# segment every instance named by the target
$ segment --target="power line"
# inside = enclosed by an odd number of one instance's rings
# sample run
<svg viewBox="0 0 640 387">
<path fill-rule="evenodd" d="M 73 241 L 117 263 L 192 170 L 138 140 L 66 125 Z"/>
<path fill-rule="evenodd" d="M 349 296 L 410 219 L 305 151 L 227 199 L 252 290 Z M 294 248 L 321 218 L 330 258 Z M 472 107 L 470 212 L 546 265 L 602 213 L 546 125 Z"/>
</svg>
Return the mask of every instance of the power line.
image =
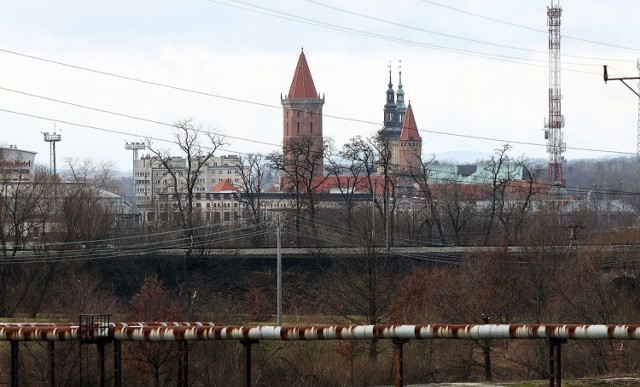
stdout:
<svg viewBox="0 0 640 387">
<path fill-rule="evenodd" d="M 460 13 L 479 18 L 498 23 L 535 32 L 548 34 L 548 30 L 539 29 L 499 19 L 476 13 L 457 8 L 440 3 L 430 0 L 420 0 L 420 1 Z M 637 48 L 595 41 L 563 34 L 563 38 L 585 42 L 587 43 L 618 48 L 635 51 L 640 51 L 639 47 Z"/>
<path fill-rule="evenodd" d="M 54 102 L 96 111 L 104 113 L 157 124 L 165 126 L 175 127 L 175 125 L 159 121 L 116 112 L 52 98 L 0 86 L 1 90 L 17 93 Z M 472 135 L 432 130 L 420 129 L 415 128 L 420 132 L 449 136 L 505 143 L 534 146 L 542 147 L 546 147 L 546 144 L 514 140 L 503 139 L 492 137 Z M 83 127 L 118 134 L 137 136 L 135 134 L 117 130 L 107 129 L 89 125 L 82 124 L 25 113 L 0 108 L 0 111 L 46 120 L 53 122 L 57 122 L 79 127 Z M 567 147 L 568 150 L 573 150 L 594 152 L 625 155 L 635 155 L 635 152 L 625 152 L 595 148 L 573 147 Z M 250 139 L 242 137 L 223 134 L 218 134 L 221 136 L 264 145 L 279 147 L 281 145 L 263 141 Z M 323 117 L 328 117 L 352 122 L 363 123 L 381 126 L 380 122 L 362 120 L 323 114 Z M 145 137 L 159 141 L 173 143 L 172 141 L 149 136 Z M 275 108 L 275 106 L 263 104 L 261 105 Z M 247 103 L 260 104 L 248 100 Z M 243 152 L 230 151 L 233 153 L 245 153 Z"/>
<path fill-rule="evenodd" d="M 439 51 L 449 52 L 464 55 L 505 62 L 514 63 L 539 67 L 545 67 L 546 60 L 517 57 L 506 55 L 496 54 L 464 49 L 459 49 L 451 47 L 439 45 L 424 43 L 397 37 L 346 27 L 280 11 L 239 0 L 226 0 L 236 3 L 255 8 L 255 9 L 240 7 L 219 1 L 215 0 L 206 0 L 210 2 L 237 8 L 266 15 L 320 27 L 378 39 L 417 47 L 421 47 Z M 526 62 L 537 62 L 542 64 L 528 63 Z M 577 70 L 566 70 L 569 71 L 582 72 Z"/>
<path fill-rule="evenodd" d="M 333 6 L 314 0 L 304 0 L 310 3 L 337 11 L 386 24 L 392 25 L 398 27 L 417 31 L 453 39 L 497 47 L 542 54 L 547 55 L 547 51 L 536 50 L 527 48 L 502 44 L 478 39 L 459 36 L 431 30 L 409 25 L 404 23 L 400 23 L 356 12 Z M 564 54 L 563 57 L 571 57 L 585 59 L 620 61 L 630 61 L 605 58 L 600 58 L 576 55 Z M 593 66 L 599 66 L 601 65 L 593 64 Z"/>
<path fill-rule="evenodd" d="M 26 92 L 0 86 L 0 90 L 2 90 L 27 96 L 46 100 L 57 103 L 64 104 L 85 109 L 122 117 L 128 118 L 144 122 L 152 123 L 164 126 L 175 128 L 175 124 L 168 123 L 155 120 L 112 111 L 71 102 Z M 218 133 L 221 136 L 228 138 L 240 140 L 265 145 L 278 146 L 280 145 L 241 137 Z M 204 132 L 200 129 L 193 129 L 198 132 Z"/>
<path fill-rule="evenodd" d="M 126 80 L 145 84 L 180 91 L 202 95 L 210 97 L 245 103 L 260 106 L 272 108 L 275 106 L 273 105 L 247 100 L 226 96 L 211 93 L 177 86 L 163 83 L 146 80 L 114 73 L 90 68 L 44 58 L 15 51 L 0 48 L 0 52 L 2 52 L 35 60 L 58 65 L 79 70 L 85 71 Z"/>
</svg>

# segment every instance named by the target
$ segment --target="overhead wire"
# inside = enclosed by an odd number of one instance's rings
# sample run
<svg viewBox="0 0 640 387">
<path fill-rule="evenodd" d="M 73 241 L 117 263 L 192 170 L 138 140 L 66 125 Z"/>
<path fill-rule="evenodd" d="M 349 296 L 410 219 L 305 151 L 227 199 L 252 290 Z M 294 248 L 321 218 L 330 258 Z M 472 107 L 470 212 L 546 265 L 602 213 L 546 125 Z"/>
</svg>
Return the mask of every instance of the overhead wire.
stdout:
<svg viewBox="0 0 640 387">
<path fill-rule="evenodd" d="M 135 116 L 80 104 L 8 88 L 0 86 L 0 90 L 11 92 L 60 103 L 128 118 L 157 124 L 170 127 L 176 127 L 172 124 L 150 119 Z M 494 137 L 482 136 L 415 128 L 419 132 L 462 138 L 481 140 L 504 143 L 542 147 L 547 147 L 548 144 L 508 139 L 502 139 Z M 108 129 L 91 125 L 76 123 L 60 119 L 6 109 L 0 107 L 0 111 L 59 123 L 117 134 L 135 136 L 140 135 L 120 130 Z M 577 147 L 566 146 L 566 149 L 571 150 L 626 155 L 636 155 L 636 152 L 626 152 L 595 148 Z M 222 133 L 213 133 L 220 136 L 270 146 L 280 147 L 281 145 L 264 141 L 251 139 L 244 137 L 229 135 Z M 381 123 L 373 121 L 368 121 L 328 115 L 323 114 L 323 116 L 373 125 L 380 125 Z M 167 143 L 175 143 L 175 140 L 168 140 L 150 136 L 143 136 L 143 137 Z M 220 150 L 227 151 L 234 153 L 244 154 L 246 152 L 225 149 L 221 148 Z M 209 131 L 204 131 L 195 127 L 194 131 L 212 133 Z M 203 148 L 209 148 L 204 145 Z"/>
<path fill-rule="evenodd" d="M 165 87 L 181 91 L 194 93 L 217 98 L 227 99 L 233 101 L 280 109 L 281 107 L 263 103 L 216 94 L 155 82 L 108 72 L 51 60 L 0 48 L 0 52 L 5 52 L 47 62 L 82 70 L 115 77 L 127 80 L 139 82 L 161 87 Z M 21 93 L 62 103 L 65 103 L 110 114 L 115 114 L 134 119 L 165 125 L 172 125 L 170 124 L 124 114 L 111 112 L 106 110 L 94 108 L 46 97 L 40 96 L 6 88 L 3 90 Z M 506 142 L 516 144 L 540 146 L 546 146 L 546 144 L 542 144 L 477 136 L 472 136 L 438 131 L 426 130 L 421 130 L 422 132 L 493 141 Z M 569 147 L 568 149 L 623 154 L 635 154 L 631 152 L 619 152 L 607 150 L 588 148 Z M 249 141 L 266 145 L 276 145 L 270 143 L 239 137 L 224 135 L 229 138 L 235 138 L 244 141 Z M 354 120 L 349 118 L 326 115 L 326 117 L 373 124 L 379 124 L 373 122 L 361 120 Z M 81 126 L 123 134 L 123 132 L 108 130 L 101 128 L 67 122 L 64 122 L 71 125 Z M 41 116 L 31 115 L 27 113 L 20 113 L 3 109 L 3 111 L 18 114 L 27 115 L 36 118 L 47 119 Z M 245 2 L 232 0 L 239 3 L 260 8 L 264 8 L 272 12 L 276 11 Z M 332 7 L 342 11 L 349 12 L 336 7 Z M 53 121 L 61 121 L 59 120 L 48 119 Z M 318 3 L 313 1 L 307 0 L 313 3 Z M 383 19 L 379 20 L 389 22 Z"/>
<path fill-rule="evenodd" d="M 207 239 L 196 243 L 190 238 L 181 237 L 173 239 L 164 238 L 159 240 L 121 246 L 120 245 L 108 247 L 101 245 L 97 247 L 90 247 L 98 241 L 87 241 L 69 242 L 61 245 L 74 246 L 83 245 L 89 247 L 73 249 L 63 249 L 58 242 L 58 248 L 54 249 L 47 248 L 56 244 L 48 244 L 46 249 L 33 254 L 21 254 L 14 256 L 8 256 L 0 257 L 0 264 L 18 263 L 55 262 L 114 258 L 126 256 L 139 256 L 151 254 L 156 255 L 160 252 L 174 251 L 179 252 L 186 249 L 192 249 L 196 251 L 203 249 L 207 250 L 212 248 L 212 244 L 230 242 L 264 234 L 269 232 L 263 229 L 247 232 L 256 226 L 237 229 L 229 229 L 206 235 L 197 236 L 196 239 Z M 183 233 L 185 230 L 176 230 L 176 233 Z M 105 240 L 117 243 L 117 239 Z M 147 235 L 137 237 L 147 238 Z M 166 245 L 171 245 L 168 251 Z M 217 234 L 218 238 L 213 239 Z"/>
<path fill-rule="evenodd" d="M 453 39 L 491 46 L 541 54 L 547 55 L 549 51 L 544 51 L 486 41 L 481 39 L 471 38 L 430 30 L 405 23 L 394 22 L 394 21 L 376 17 L 358 12 L 348 10 L 334 6 L 315 0 L 305 0 L 306 2 L 337 11 L 382 23 L 402 28 L 416 31 L 440 36 Z M 621 60 L 609 58 L 600 58 L 587 56 L 566 54 L 565 52 L 562 57 L 568 57 L 595 60 L 601 60 L 622 61 L 629 62 L 629 60 Z M 570 63 L 564 62 L 565 65 Z M 593 64 L 593 66 L 601 66 L 597 65 Z"/>
<path fill-rule="evenodd" d="M 247 6 L 253 7 L 263 12 L 247 8 L 241 8 L 243 9 L 266 14 L 272 16 L 314 25 L 336 30 L 384 40 L 407 45 L 426 48 L 438 51 L 449 52 L 467 56 L 471 56 L 500 61 L 517 63 L 546 68 L 543 64 L 547 62 L 546 60 L 539 60 L 499 54 L 488 53 L 472 50 L 454 48 L 440 45 L 424 43 L 402 38 L 345 27 L 330 23 L 320 21 L 309 18 L 275 10 L 255 4 L 239 0 L 227 0 Z M 231 6 L 230 4 L 215 0 L 206 0 L 213 3 Z M 582 72 L 584 71 L 566 69 L 566 71 Z M 538 62 L 542 64 L 530 63 L 527 62 Z M 594 74 L 587 72 L 583 72 L 589 74 Z"/>
<path fill-rule="evenodd" d="M 57 119 L 45 117 L 28 113 L 18 112 L 6 109 L 0 108 L 0 111 L 51 121 L 60 123 L 102 131 L 119 134 L 135 135 L 131 133 L 117 130 L 109 129 Z M 507 143 L 521 144 L 542 146 L 546 146 L 545 144 L 541 144 L 501 139 L 478 136 L 465 135 L 459 134 L 426 130 L 418 130 L 421 131 L 452 136 L 486 140 Z M 580 150 L 596 152 L 609 153 L 623 155 L 634 156 L 637 154 L 633 152 L 625 152 L 591 148 L 566 147 L 567 149 Z M 149 136 L 145 136 L 146 138 L 173 144 L 175 140 L 168 140 L 156 137 Z M 613 193 L 617 193 L 627 195 L 639 195 L 635 192 L 613 191 Z M 220 150 L 240 154 L 246 154 L 243 152 L 221 148 L 217 148 Z M 206 149 L 214 149 L 206 146 L 202 147 Z M 553 184 L 551 183 L 547 183 L 550 188 Z M 568 187 L 577 189 L 580 187 Z M 449 183 L 452 181 L 444 181 Z"/>
<path fill-rule="evenodd" d="M 419 0 L 425 3 L 448 9 L 457 12 L 471 16 L 502 24 L 535 32 L 547 34 L 548 30 L 539 29 L 511 22 L 480 14 L 468 11 L 431 0 Z M 592 44 L 635 51 L 640 51 L 640 48 L 619 45 L 582 38 L 569 35 L 563 34 L 563 38 L 584 42 Z"/>
<path fill-rule="evenodd" d="M 132 119 L 139 121 L 175 128 L 177 124 L 158 121 L 153 119 L 145 118 L 123 113 L 116 112 L 109 110 L 89 106 L 62 100 L 27 92 L 0 86 L 0 90 L 23 95 L 35 98 L 42 99 L 53 102 L 72 106 L 88 110 L 95 111 L 111 115 Z M 279 144 L 271 143 L 228 134 L 208 131 L 197 128 L 192 128 L 197 132 L 212 133 L 222 137 L 250 142 L 263 145 L 280 146 Z"/>
</svg>

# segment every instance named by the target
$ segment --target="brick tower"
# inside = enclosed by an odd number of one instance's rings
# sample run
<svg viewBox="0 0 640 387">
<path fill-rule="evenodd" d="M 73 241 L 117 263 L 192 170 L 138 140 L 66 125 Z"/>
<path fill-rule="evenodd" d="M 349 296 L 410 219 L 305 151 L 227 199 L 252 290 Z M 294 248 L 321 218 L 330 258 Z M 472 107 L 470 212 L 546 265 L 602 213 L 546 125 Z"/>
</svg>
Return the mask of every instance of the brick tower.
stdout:
<svg viewBox="0 0 640 387">
<path fill-rule="evenodd" d="M 323 142 L 322 109 L 324 102 L 324 96 L 320 97 L 316 91 L 309 67 L 303 50 L 299 57 L 288 95 L 280 98 L 283 108 L 283 154 L 285 162 L 289 161 L 293 166 L 298 164 L 290 162 L 295 159 L 305 158 L 314 164 L 313 175 L 318 176 L 323 175 Z"/>
<path fill-rule="evenodd" d="M 410 101 L 409 103 L 399 139 L 399 168 L 404 171 L 407 172 L 414 168 L 420 167 L 422 150 L 422 139 L 418 131 L 417 125 L 412 110 Z"/>
</svg>

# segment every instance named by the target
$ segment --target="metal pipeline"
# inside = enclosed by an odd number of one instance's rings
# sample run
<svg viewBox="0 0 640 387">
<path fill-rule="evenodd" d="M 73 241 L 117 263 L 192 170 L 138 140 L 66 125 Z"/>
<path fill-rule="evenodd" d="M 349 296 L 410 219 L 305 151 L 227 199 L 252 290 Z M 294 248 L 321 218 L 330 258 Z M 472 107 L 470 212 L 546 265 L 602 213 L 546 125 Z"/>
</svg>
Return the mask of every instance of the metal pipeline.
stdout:
<svg viewBox="0 0 640 387">
<path fill-rule="evenodd" d="M 109 339 L 123 341 L 195 341 L 218 340 L 270 340 L 289 341 L 312 340 L 353 340 L 392 339 L 408 340 L 437 339 L 487 340 L 496 339 L 542 339 L 551 338 L 573 340 L 640 340 L 640 325 L 588 325 L 566 324 L 494 324 L 460 325 L 431 324 L 427 325 L 369 325 L 297 326 L 236 326 L 222 325 L 209 322 L 126 322 L 110 324 L 108 328 Z M 79 340 L 80 326 L 61 323 L 0 323 L 0 341 L 64 341 Z M 82 327 L 82 329 L 104 330 L 106 327 Z"/>
</svg>

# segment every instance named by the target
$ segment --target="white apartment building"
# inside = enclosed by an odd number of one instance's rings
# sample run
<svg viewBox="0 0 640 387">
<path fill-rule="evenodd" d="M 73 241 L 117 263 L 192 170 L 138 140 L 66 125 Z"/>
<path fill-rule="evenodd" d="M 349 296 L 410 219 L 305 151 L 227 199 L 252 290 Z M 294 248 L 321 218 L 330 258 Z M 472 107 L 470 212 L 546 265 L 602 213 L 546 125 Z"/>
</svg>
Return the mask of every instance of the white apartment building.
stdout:
<svg viewBox="0 0 640 387">
<path fill-rule="evenodd" d="M 140 205 L 150 204 L 162 194 L 174 194 L 173 178 L 168 174 L 167 170 L 156 156 L 146 155 L 135 161 L 133 174 L 134 182 L 134 191 L 136 203 Z M 210 158 L 205 167 L 201 170 L 196 182 L 195 193 L 208 193 L 217 184 L 223 181 L 229 181 L 237 187 L 241 184 L 240 172 L 238 165 L 240 160 L 237 155 L 224 155 Z M 186 169 L 187 163 L 185 157 L 173 157 L 170 161 L 172 169 L 177 172 L 179 177 L 184 179 L 179 185 L 178 190 L 186 185 Z"/>
</svg>

